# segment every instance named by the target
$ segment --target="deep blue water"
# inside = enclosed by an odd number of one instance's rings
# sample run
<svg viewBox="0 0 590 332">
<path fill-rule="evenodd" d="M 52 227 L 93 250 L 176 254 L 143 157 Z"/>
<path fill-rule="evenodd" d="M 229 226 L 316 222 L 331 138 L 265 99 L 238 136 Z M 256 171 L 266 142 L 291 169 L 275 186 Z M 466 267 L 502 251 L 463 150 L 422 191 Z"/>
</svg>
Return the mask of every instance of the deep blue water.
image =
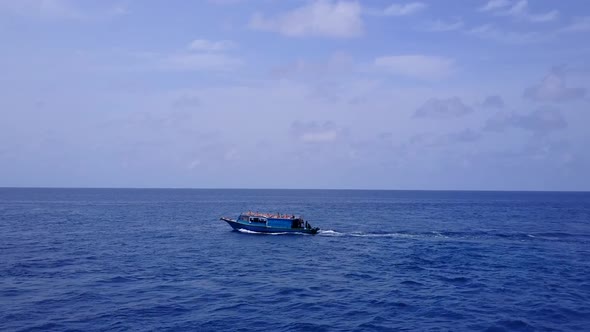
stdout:
<svg viewBox="0 0 590 332">
<path fill-rule="evenodd" d="M 478 331 L 590 331 L 590 193 L 366 191 L 280 190 L 165 190 L 110 189 L 0 189 L 0 330 L 75 330 L 298 331 L 381 331 L 385 330 Z M 249 209 L 301 214 L 323 230 L 319 235 L 270 235 L 248 234 L 232 231 L 219 217 L 236 215 Z"/>
</svg>

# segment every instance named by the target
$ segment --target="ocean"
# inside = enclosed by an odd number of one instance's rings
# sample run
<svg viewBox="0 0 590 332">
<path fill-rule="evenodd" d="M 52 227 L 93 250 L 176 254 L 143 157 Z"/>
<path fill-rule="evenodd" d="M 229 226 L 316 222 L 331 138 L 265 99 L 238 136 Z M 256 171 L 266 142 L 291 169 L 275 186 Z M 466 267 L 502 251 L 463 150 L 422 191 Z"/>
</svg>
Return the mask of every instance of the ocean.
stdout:
<svg viewBox="0 0 590 332">
<path fill-rule="evenodd" d="M 529 192 L 305 190 L 104 189 L 20 189 L 0 188 L 0 331 L 432 331 L 590 331 L 590 193 Z M 319 235 L 253 234 L 234 231 L 219 217 L 234 217 L 247 210 L 302 214 L 313 225 L 321 228 Z"/>
</svg>

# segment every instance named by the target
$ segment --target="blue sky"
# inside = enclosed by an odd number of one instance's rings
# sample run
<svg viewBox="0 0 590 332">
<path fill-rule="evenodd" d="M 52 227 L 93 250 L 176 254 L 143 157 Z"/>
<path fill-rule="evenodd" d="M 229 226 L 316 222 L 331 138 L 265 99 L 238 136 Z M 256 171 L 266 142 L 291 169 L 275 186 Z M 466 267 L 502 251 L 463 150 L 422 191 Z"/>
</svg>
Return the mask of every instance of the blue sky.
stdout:
<svg viewBox="0 0 590 332">
<path fill-rule="evenodd" d="M 0 0 L 0 186 L 117 187 L 429 189 L 534 190 L 590 190 L 590 95 L 590 4 L 586 1 L 501 0 L 479 1 L 282 1 L 274 0 L 132 1 Z"/>
</svg>

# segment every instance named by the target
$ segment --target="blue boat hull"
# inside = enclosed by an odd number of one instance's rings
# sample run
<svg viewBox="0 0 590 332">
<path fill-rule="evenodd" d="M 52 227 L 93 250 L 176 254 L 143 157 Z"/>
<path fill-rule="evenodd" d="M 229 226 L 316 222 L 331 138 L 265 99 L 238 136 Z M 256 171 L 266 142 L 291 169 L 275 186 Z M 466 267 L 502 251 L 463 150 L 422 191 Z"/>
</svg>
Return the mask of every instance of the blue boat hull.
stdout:
<svg viewBox="0 0 590 332">
<path fill-rule="evenodd" d="M 242 229 L 254 232 L 265 233 L 294 233 L 317 234 L 320 228 L 287 228 L 269 227 L 265 225 L 254 225 L 251 223 L 244 223 L 234 220 L 226 218 L 222 218 L 220 219 L 228 223 L 234 230 L 238 230 Z"/>
</svg>

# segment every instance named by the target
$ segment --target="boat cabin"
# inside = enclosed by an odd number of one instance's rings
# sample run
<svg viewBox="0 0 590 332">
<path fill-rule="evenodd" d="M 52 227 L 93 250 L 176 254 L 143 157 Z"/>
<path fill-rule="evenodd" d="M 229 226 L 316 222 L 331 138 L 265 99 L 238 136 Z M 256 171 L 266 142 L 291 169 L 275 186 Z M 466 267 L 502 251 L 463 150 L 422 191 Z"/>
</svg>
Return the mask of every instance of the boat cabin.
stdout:
<svg viewBox="0 0 590 332">
<path fill-rule="evenodd" d="M 306 224 L 303 218 L 293 216 L 289 218 L 270 216 L 270 217 L 259 215 L 241 214 L 238 219 L 238 222 L 253 224 L 258 225 L 265 225 L 266 227 L 295 229 L 296 228 L 305 228 Z"/>
<path fill-rule="evenodd" d="M 240 216 L 239 220 L 251 222 L 249 223 L 267 223 L 267 218 L 263 217 L 256 216 L 247 216 L 241 215 L 243 216 Z"/>
</svg>

